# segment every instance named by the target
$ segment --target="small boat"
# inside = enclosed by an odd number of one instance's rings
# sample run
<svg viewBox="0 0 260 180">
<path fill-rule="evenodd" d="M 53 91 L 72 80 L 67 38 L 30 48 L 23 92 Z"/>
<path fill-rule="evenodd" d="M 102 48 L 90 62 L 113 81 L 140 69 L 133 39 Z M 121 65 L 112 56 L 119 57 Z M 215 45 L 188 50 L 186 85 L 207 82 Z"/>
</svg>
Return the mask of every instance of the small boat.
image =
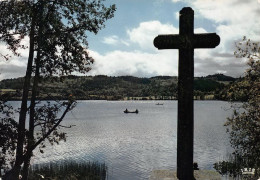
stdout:
<svg viewBox="0 0 260 180">
<path fill-rule="evenodd" d="M 127 109 L 123 112 L 126 113 L 134 113 L 138 114 L 139 112 L 137 108 L 135 111 L 130 111 Z"/>
<path fill-rule="evenodd" d="M 158 103 L 155 105 L 163 105 L 163 103 Z"/>
</svg>

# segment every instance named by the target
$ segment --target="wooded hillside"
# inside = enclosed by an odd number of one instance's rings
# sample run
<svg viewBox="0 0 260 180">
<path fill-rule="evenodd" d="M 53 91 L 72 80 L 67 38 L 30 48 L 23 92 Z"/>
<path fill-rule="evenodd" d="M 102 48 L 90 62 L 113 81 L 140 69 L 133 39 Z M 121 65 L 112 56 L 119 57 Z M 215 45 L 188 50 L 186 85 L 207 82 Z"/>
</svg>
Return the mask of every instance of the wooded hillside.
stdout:
<svg viewBox="0 0 260 180">
<path fill-rule="evenodd" d="M 77 76 L 55 77 L 48 79 L 42 79 L 40 85 L 41 91 L 39 95 L 40 99 L 63 99 L 63 98 L 71 95 L 77 99 L 83 99 L 88 100 L 93 99 L 97 100 L 101 99 L 108 100 L 130 100 L 141 99 L 145 100 L 160 99 L 177 99 L 177 77 L 167 76 L 159 76 L 148 78 L 141 78 L 130 76 L 111 77 L 103 75 L 99 75 L 97 76 Z M 214 99 L 221 96 L 215 94 L 223 91 L 224 87 L 231 82 L 235 81 L 236 79 L 222 74 L 216 74 L 203 77 L 196 77 L 194 80 L 194 95 L 196 99 Z M 20 99 L 21 92 L 23 82 L 23 78 L 18 78 L 14 79 L 7 79 L 0 81 L 0 93 L 8 95 L 12 99 Z"/>
</svg>

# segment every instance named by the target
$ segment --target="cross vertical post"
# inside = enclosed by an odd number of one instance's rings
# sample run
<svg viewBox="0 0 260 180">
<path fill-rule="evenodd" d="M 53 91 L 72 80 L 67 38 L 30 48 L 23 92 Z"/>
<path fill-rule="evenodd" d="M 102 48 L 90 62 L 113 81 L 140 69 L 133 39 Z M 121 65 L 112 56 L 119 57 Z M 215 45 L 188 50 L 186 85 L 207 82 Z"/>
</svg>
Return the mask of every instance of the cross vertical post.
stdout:
<svg viewBox="0 0 260 180">
<path fill-rule="evenodd" d="M 154 46 L 158 48 L 159 50 L 164 49 L 179 49 L 179 60 L 178 83 L 178 114 L 177 137 L 177 175 L 178 179 L 183 180 L 194 180 L 193 171 L 193 151 L 194 129 L 194 115 L 193 92 L 194 70 L 194 48 L 215 48 L 220 42 L 220 37 L 215 33 L 198 34 L 194 34 L 194 11 L 189 7 L 184 7 L 180 12 L 179 31 L 179 35 L 169 34 L 171 35 L 161 35 L 157 36 L 154 40 Z"/>
<path fill-rule="evenodd" d="M 178 87 L 178 114 L 177 137 L 177 178 L 182 179 L 193 180 L 193 149 L 194 129 L 193 94 L 194 68 L 194 50 L 191 43 L 187 43 L 186 46 L 179 49 L 179 54 Z M 193 36 L 194 22 L 194 14 L 193 10 L 187 9 L 182 9 L 180 12 L 179 30 L 179 34 L 187 37 L 188 38 Z"/>
</svg>

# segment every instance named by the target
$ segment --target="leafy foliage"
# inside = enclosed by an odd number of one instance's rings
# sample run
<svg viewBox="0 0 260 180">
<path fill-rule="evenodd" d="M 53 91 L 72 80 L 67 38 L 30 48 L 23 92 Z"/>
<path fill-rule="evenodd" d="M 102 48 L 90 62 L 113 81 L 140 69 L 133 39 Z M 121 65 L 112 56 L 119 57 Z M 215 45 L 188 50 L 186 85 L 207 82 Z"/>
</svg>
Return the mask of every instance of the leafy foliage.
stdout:
<svg viewBox="0 0 260 180">
<path fill-rule="evenodd" d="M 258 42 L 254 42 L 249 39 L 244 38 L 242 42 L 238 43 L 237 46 L 238 51 L 234 52 L 237 57 L 247 58 L 248 60 L 249 69 L 245 73 L 245 77 L 241 79 L 237 82 L 231 85 L 228 93 L 231 101 L 235 101 L 237 97 L 242 96 L 244 101 L 241 105 L 235 104 L 231 105 L 234 110 L 233 115 L 227 119 L 225 126 L 227 126 L 231 144 L 235 151 L 234 154 L 242 158 L 245 166 L 257 169 L 260 167 L 260 47 Z"/>
<path fill-rule="evenodd" d="M 14 162 L 15 158 L 15 151 L 17 140 L 17 123 L 14 119 L 13 114 L 14 112 L 13 107 L 7 104 L 3 97 L 1 97 L 0 104 L 0 114 L 1 112 L 0 121 L 0 169 L 6 170 L 12 166 Z"/>
<path fill-rule="evenodd" d="M 247 57 L 249 60 L 248 64 L 250 67 L 246 72 L 244 80 L 237 85 L 233 86 L 233 91 L 237 93 L 237 89 L 238 90 L 247 95 L 247 101 L 243 103 L 242 108 L 244 109 L 239 111 L 235 109 L 232 117 L 228 118 L 226 125 L 230 127 L 230 131 L 231 143 L 235 149 L 237 153 L 244 157 L 248 158 L 250 165 L 260 166 L 260 85 L 260 50 L 259 43 L 255 43 L 248 40 L 244 39 L 246 44 L 245 48 L 238 46 L 238 51 L 240 52 L 234 53 L 239 57 Z M 243 44 L 239 44 L 240 46 L 245 45 Z"/>
<path fill-rule="evenodd" d="M 236 79 L 230 76 L 227 76 L 223 74 L 217 73 L 219 74 L 209 75 L 205 77 L 208 79 L 210 79 L 220 81 L 231 81 L 231 82 L 236 80 Z"/>
<path fill-rule="evenodd" d="M 0 41 L 4 42 L 9 50 L 15 55 L 19 55 L 18 50 L 28 48 L 21 42 L 29 38 L 29 54 L 26 73 L 22 87 L 22 100 L 21 107 L 19 111 L 19 122 L 15 128 L 12 121 L 3 121 L 3 124 L 13 128 L 10 129 L 17 132 L 17 141 L 13 138 L 13 143 L 12 150 L 16 147 L 16 156 L 14 165 L 11 170 L 5 177 L 7 179 L 16 179 L 23 163 L 23 179 L 27 179 L 28 172 L 28 168 L 33 151 L 37 146 L 44 147 L 44 140 L 47 138 L 51 144 L 56 143 L 65 139 L 65 134 L 57 130 L 66 114 L 69 111 L 76 105 L 73 96 L 65 96 L 67 101 L 43 104 L 37 101 L 42 89 L 39 88 L 39 84 L 44 85 L 43 78 L 64 75 L 69 75 L 73 72 L 85 73 L 90 70 L 89 66 L 94 60 L 89 55 L 87 51 L 88 45 L 86 31 L 96 34 L 103 27 L 106 20 L 112 18 L 115 10 L 115 6 L 106 7 L 102 0 L 68 0 L 64 1 L 42 0 L 5 0 L 0 2 Z M 11 57 L 9 54 L 2 54 L 1 57 L 7 60 Z M 29 120 L 29 128 L 27 130 L 25 125 L 28 118 Z M 28 107 L 27 102 L 30 94 L 30 106 Z M 4 153 L 6 148 L 1 148 Z M 27 114 L 30 117 L 26 118 Z"/>
<path fill-rule="evenodd" d="M 194 82 L 194 90 L 195 90 L 199 91 L 198 90 L 202 92 L 208 92 L 213 91 L 219 88 L 219 89 L 223 88 L 224 84 L 222 84 L 218 82 L 211 79 L 204 79 L 198 78 L 200 79 L 195 79 Z"/>
<path fill-rule="evenodd" d="M 232 177 L 237 177 L 241 175 L 241 169 L 242 169 L 245 162 L 240 156 L 235 154 L 231 154 L 228 158 L 227 160 L 222 161 L 215 163 L 214 164 L 214 169 L 219 173 L 222 175 L 228 175 Z"/>
<path fill-rule="evenodd" d="M 90 0 L 92 1 L 80 0 L 52 1 L 51 0 L 45 1 L 40 0 L 36 1 L 26 0 L 19 1 L 15 0 L 0 1 L 0 40 L 6 43 L 8 47 L 15 55 L 19 55 L 18 50 L 20 48 L 27 48 L 20 42 L 26 37 L 39 39 L 33 43 L 35 43 L 35 50 L 41 49 L 41 63 L 41 72 L 47 75 L 60 74 L 70 74 L 73 69 L 83 73 L 89 70 L 88 64 L 93 63 L 93 58 L 89 57 L 86 48 L 88 47 L 86 31 L 92 32 L 96 34 L 100 29 L 104 27 L 104 22 L 108 19 L 112 17 L 115 10 L 115 6 L 107 7 L 100 1 Z M 7 57 L 9 55 L 3 55 L 3 57 Z M 42 26 L 40 31 L 40 26 Z"/>
</svg>

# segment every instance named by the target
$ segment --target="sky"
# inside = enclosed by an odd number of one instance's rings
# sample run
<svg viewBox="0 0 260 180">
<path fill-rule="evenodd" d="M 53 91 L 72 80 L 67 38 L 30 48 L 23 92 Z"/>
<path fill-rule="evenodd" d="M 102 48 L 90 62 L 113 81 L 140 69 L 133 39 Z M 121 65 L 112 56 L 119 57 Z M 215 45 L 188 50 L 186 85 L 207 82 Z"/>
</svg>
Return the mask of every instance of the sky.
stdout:
<svg viewBox="0 0 260 180">
<path fill-rule="evenodd" d="M 255 41 L 260 41 L 260 0 L 106 0 L 105 4 L 109 5 L 115 4 L 117 8 L 114 18 L 110 19 L 105 23 L 106 27 L 100 31 L 97 35 L 87 32 L 89 45 L 88 52 L 95 60 L 94 64 L 90 66 L 93 69 L 84 75 L 100 75 L 117 76 L 128 75 L 140 77 L 149 77 L 165 75 L 170 76 L 178 76 L 178 50 L 174 49 L 170 50 L 159 50 L 153 46 L 153 41 L 156 36 L 160 34 L 179 34 L 179 11 L 184 7 L 191 7 L 194 11 L 194 33 L 217 33 L 221 39 L 220 45 L 213 49 L 195 49 L 194 59 L 195 63 L 194 68 L 195 76 L 206 76 L 211 74 L 220 73 L 235 77 L 243 76 L 244 71 L 247 67 L 246 63 L 246 59 L 239 59 L 234 57 L 235 43 L 241 41 L 244 36 Z M 0 79 L 21 77 L 25 75 L 26 64 L 28 55 L 28 50 L 21 50 L 21 57 L 13 56 L 8 62 L 0 58 Z M 0 43 L 0 52 L 6 52 L 4 43 Z M 28 44 L 28 39 L 25 39 L 23 43 Z"/>
</svg>

